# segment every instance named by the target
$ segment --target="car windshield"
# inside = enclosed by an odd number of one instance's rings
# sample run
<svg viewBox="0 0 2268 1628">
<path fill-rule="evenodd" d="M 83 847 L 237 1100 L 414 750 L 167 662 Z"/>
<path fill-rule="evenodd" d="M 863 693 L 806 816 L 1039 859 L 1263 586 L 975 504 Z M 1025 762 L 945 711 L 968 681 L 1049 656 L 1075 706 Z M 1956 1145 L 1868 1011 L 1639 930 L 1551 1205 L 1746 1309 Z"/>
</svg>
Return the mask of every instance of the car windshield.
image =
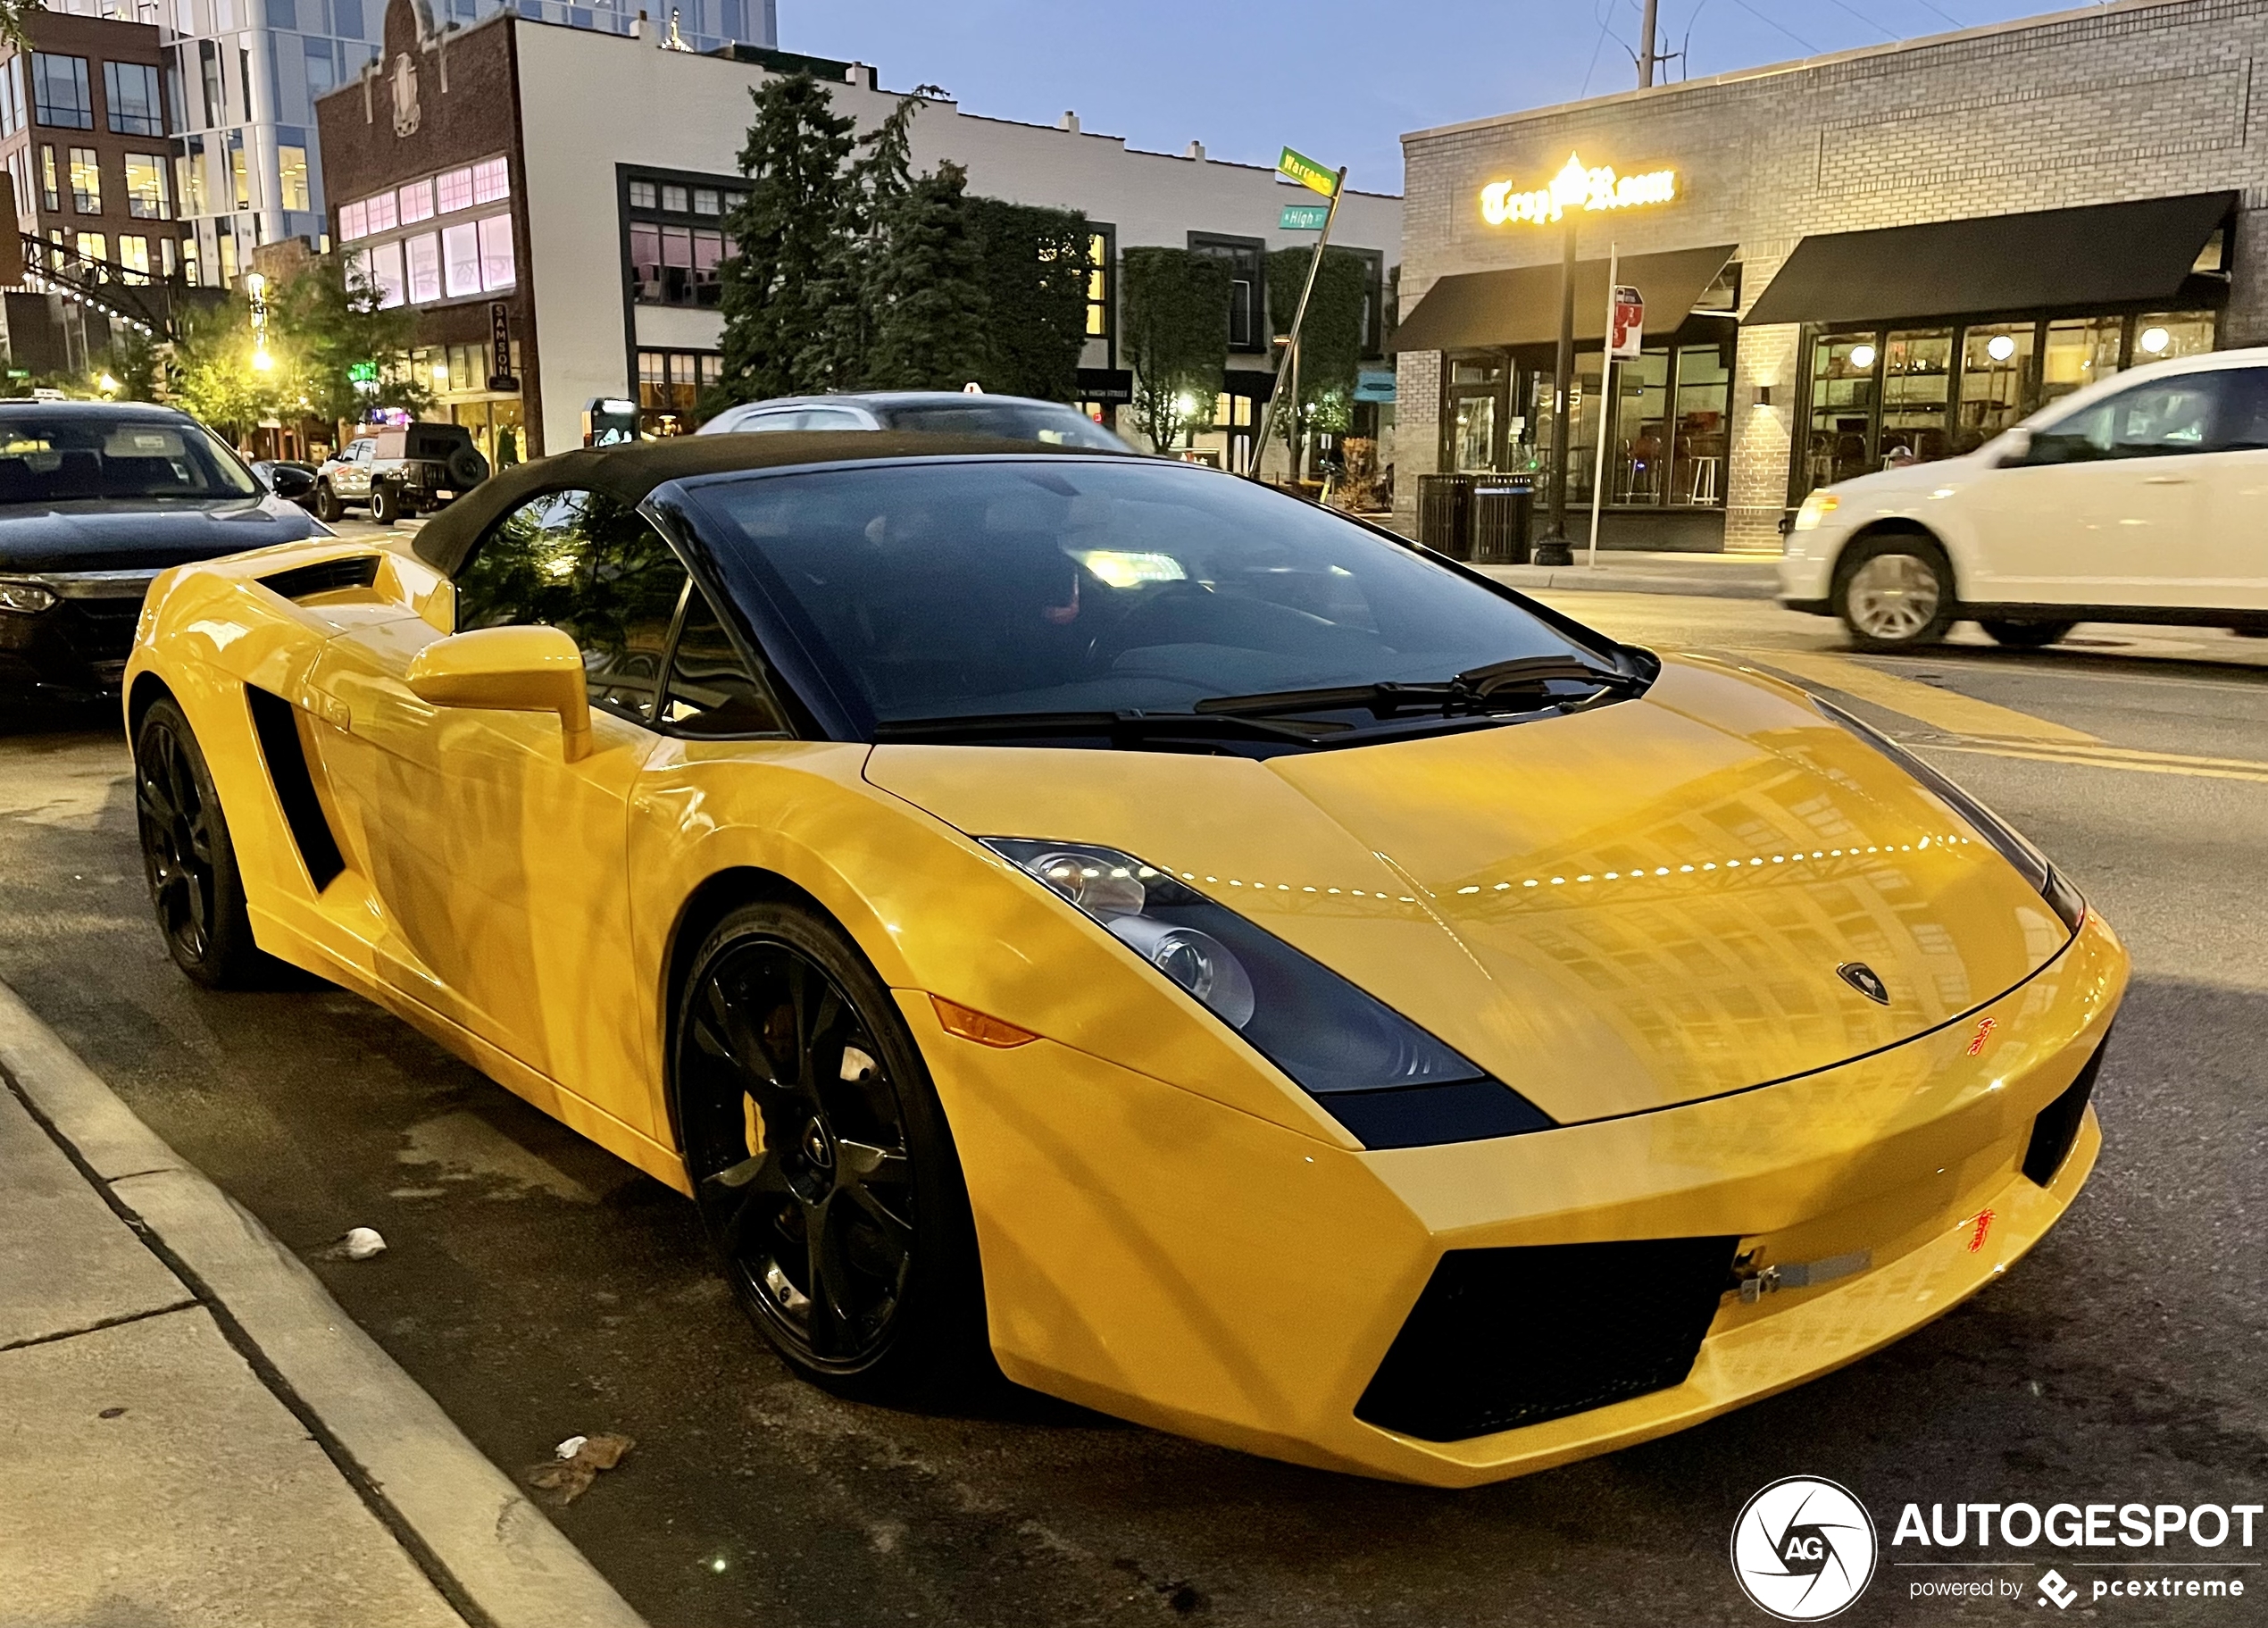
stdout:
<svg viewBox="0 0 2268 1628">
<path fill-rule="evenodd" d="M 160 500 L 231 500 L 256 497 L 260 490 L 249 472 L 197 425 L 179 418 L 60 413 L 0 418 L 0 505 Z"/>
<path fill-rule="evenodd" d="M 1043 403 L 1008 401 L 971 396 L 962 400 L 876 406 L 888 428 L 907 431 L 985 436 L 1123 453 L 1130 449 L 1116 436 L 1074 409 Z"/>
<path fill-rule="evenodd" d="M 746 573 L 736 588 L 779 601 L 804 642 L 828 655 L 879 723 L 1035 714 L 1203 711 L 1199 704 L 1312 689 L 1443 682 L 1463 672 L 1521 660 L 1584 671 L 1613 662 L 1611 641 L 1588 646 L 1511 600 L 1326 509 L 1213 472 L 1168 462 L 1037 457 L 856 466 L 703 480 L 691 488 L 729 575 Z"/>
</svg>

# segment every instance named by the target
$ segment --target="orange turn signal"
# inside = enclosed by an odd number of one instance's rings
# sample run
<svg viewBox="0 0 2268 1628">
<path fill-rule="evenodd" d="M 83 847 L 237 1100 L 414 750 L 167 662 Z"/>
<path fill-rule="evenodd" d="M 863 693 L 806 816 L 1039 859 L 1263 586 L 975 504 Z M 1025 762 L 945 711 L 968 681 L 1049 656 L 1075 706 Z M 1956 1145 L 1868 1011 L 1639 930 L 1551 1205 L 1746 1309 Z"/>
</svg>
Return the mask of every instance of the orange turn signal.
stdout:
<svg viewBox="0 0 2268 1628">
<path fill-rule="evenodd" d="M 1039 1038 L 1036 1033 L 932 994 L 931 1002 L 941 1024 L 948 1033 L 996 1048 L 1012 1048 L 1024 1045 Z"/>
</svg>

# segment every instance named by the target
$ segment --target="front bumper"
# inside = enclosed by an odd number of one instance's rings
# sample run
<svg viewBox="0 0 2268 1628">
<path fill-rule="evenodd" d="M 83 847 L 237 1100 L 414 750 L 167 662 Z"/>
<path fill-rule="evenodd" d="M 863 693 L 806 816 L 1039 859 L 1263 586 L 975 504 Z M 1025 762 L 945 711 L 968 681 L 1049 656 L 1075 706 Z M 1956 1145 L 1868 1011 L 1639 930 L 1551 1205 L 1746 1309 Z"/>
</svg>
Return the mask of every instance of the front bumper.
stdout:
<svg viewBox="0 0 2268 1628">
<path fill-rule="evenodd" d="M 2042 1186 L 2022 1170 L 2039 1115 L 2071 1086 L 2099 1047 L 2124 989 L 2127 959 L 2114 933 L 2094 917 L 2048 967 L 1980 1011 L 1888 1051 L 1789 1081 L 1648 1114 L 1484 1142 L 1372 1153 L 1339 1148 L 1050 1041 L 996 1052 L 945 1035 L 920 993 L 900 992 L 951 1122 L 976 1213 L 994 1351 L 1011 1379 L 1105 1411 L 1219 1443 L 1320 1466 L 1452 1487 L 1503 1479 L 1665 1434 L 1854 1361 L 1950 1309 L 2024 1254 L 2072 1202 L 2101 1145 L 2090 1108 L 2068 1154 Z M 1430 1440 L 1363 1421 L 1356 1410 L 1446 1252 L 1633 1240 L 1724 1238 L 1752 1265 L 1866 1261 L 1826 1282 L 1745 1298 L 1727 1282 L 1684 1378 L 1583 1412 L 1461 1440 Z M 1522 1333 L 1543 1342 L 1614 1283 L 1572 1283 L 1523 1308 Z"/>
<path fill-rule="evenodd" d="M 58 596 L 53 605 L 34 614 L 0 610 L 0 694 L 63 699 L 97 697 L 118 693 L 147 589 L 155 571 L 38 574 L 31 578 Z"/>
<path fill-rule="evenodd" d="M 1840 545 L 1840 536 L 1824 536 L 1817 530 L 1801 536 L 1790 535 L 1788 553 L 1783 554 L 1778 566 L 1780 584 L 1777 598 L 1785 608 L 1817 614 L 1831 614 L 1831 584 L 1833 562 Z"/>
</svg>

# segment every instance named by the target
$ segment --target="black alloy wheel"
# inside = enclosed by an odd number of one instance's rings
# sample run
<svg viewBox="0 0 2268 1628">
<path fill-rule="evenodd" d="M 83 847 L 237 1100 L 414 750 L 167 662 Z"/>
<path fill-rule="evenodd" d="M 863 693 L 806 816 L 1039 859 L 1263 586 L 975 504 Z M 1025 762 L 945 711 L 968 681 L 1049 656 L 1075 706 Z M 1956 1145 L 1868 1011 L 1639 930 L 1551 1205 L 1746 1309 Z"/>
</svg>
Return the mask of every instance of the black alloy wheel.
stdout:
<svg viewBox="0 0 2268 1628">
<path fill-rule="evenodd" d="M 318 519 L 327 523 L 335 523 L 345 516 L 345 508 L 328 480 L 318 482 L 313 497 L 314 512 Z"/>
<path fill-rule="evenodd" d="M 680 1002 L 671 1074 L 685 1157 L 705 1225 L 744 1309 L 795 1368 L 839 1389 L 880 1397 L 928 1390 L 988 1366 L 972 1224 L 954 1148 L 919 1053 L 880 981 L 831 922 L 791 905 L 745 906 L 709 934 Z"/>
<path fill-rule="evenodd" d="M 268 960 L 255 947 L 233 847 L 217 792 L 188 720 L 169 697 L 152 704 L 141 720 L 134 741 L 137 819 L 152 899 L 171 956 L 188 976 L 207 988 L 240 988 L 258 982 Z"/>
<path fill-rule="evenodd" d="M 2068 635 L 2078 623 L 2072 621 L 2025 621 L 1986 620 L 1980 624 L 1987 634 L 2003 647 L 2022 649 L 2041 648 L 2054 645 Z"/>
<path fill-rule="evenodd" d="M 384 483 L 373 483 L 369 498 L 370 516 L 372 522 L 383 526 L 395 525 L 403 516 L 403 507 L 399 497 L 391 486 Z"/>
</svg>

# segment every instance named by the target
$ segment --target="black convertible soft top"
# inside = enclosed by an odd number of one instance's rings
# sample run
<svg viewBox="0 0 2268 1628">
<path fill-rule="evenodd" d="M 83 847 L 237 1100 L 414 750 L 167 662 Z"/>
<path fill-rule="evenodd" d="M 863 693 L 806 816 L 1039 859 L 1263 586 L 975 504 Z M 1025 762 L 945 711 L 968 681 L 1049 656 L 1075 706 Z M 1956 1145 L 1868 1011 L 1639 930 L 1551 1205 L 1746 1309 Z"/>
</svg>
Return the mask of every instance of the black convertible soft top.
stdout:
<svg viewBox="0 0 2268 1628">
<path fill-rule="evenodd" d="M 1085 448 L 994 438 L 905 432 L 837 430 L 797 431 L 686 436 L 567 452 L 507 469 L 454 501 L 417 532 L 411 546 L 418 558 L 446 576 L 454 573 L 494 521 L 526 499 L 551 491 L 591 489 L 633 506 L 661 485 L 688 477 L 731 472 L 924 456 L 1024 455 L 1113 455 Z"/>
</svg>

